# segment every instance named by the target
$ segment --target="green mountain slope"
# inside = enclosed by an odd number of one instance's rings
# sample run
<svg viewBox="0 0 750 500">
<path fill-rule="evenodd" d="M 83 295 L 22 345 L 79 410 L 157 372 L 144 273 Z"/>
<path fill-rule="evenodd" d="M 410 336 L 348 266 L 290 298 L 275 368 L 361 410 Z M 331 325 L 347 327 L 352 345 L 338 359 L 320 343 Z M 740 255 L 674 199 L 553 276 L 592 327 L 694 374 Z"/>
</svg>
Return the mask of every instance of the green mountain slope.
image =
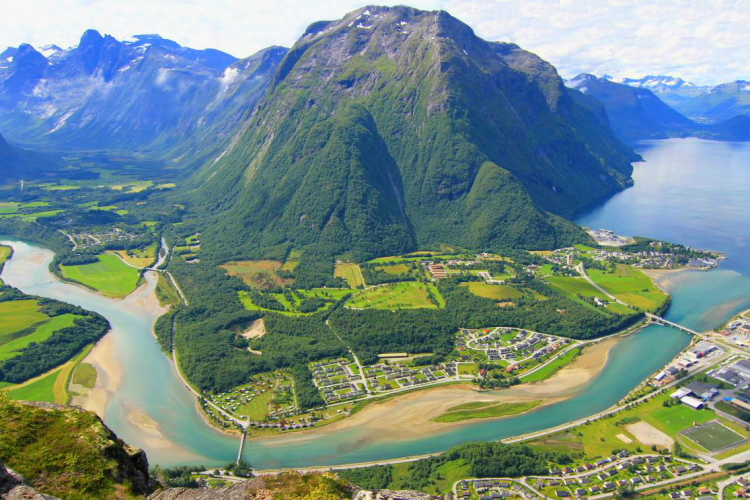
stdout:
<svg viewBox="0 0 750 500">
<path fill-rule="evenodd" d="M 264 245 L 322 243 L 329 251 L 358 250 L 369 253 L 392 253 L 430 243 L 445 242 L 472 247 L 519 246 L 529 248 L 560 246 L 586 237 L 571 224 L 551 214 L 570 215 L 630 184 L 631 164 L 637 157 L 617 140 L 600 117 L 572 101 L 553 67 L 515 46 L 487 42 L 475 36 L 470 28 L 444 12 L 427 12 L 405 7 L 367 7 L 350 14 L 339 21 L 314 23 L 281 62 L 272 87 L 233 146 L 193 178 L 193 207 L 208 215 L 204 250 L 216 254 L 231 246 L 233 254 L 251 254 Z"/>
</svg>

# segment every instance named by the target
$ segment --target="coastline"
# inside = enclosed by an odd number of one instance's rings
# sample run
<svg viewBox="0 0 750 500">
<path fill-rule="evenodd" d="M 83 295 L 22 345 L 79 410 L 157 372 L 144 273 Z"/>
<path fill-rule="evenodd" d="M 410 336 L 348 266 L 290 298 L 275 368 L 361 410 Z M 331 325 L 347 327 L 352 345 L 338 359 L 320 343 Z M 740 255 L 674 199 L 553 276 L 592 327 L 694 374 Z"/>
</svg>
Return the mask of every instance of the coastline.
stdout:
<svg viewBox="0 0 750 500">
<path fill-rule="evenodd" d="M 394 440 L 413 440 L 441 433 L 457 427 L 466 426 L 489 420 L 501 420 L 509 417 L 501 417 L 486 419 L 476 419 L 447 423 L 439 423 L 432 420 L 454 406 L 474 402 L 495 402 L 500 403 L 525 402 L 542 399 L 543 403 L 529 412 L 533 412 L 550 405 L 573 397 L 581 392 L 588 384 L 590 380 L 598 376 L 607 364 L 610 351 L 621 339 L 613 337 L 591 345 L 572 363 L 544 381 L 532 384 L 523 384 L 497 391 L 478 392 L 469 384 L 440 386 L 410 393 L 369 404 L 359 412 L 342 420 L 320 427 L 288 434 L 254 437 L 250 434 L 248 439 L 270 445 L 301 444 L 326 435 L 355 429 L 361 432 L 363 441 L 373 441 L 385 435 Z"/>
</svg>

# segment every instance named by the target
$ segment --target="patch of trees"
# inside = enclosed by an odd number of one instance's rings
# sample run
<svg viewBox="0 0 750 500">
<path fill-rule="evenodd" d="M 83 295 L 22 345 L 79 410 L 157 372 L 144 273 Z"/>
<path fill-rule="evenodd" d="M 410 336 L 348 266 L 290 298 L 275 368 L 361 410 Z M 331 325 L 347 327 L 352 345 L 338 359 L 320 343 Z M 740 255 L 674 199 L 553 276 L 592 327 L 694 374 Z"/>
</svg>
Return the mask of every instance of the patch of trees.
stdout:
<svg viewBox="0 0 750 500">
<path fill-rule="evenodd" d="M 377 466 L 349 469 L 335 470 L 334 472 L 340 477 L 347 480 L 363 489 L 387 489 L 393 480 L 393 465 L 384 465 L 382 466 Z"/>
<path fill-rule="evenodd" d="M 294 379 L 296 395 L 300 410 L 307 410 L 325 405 L 325 401 L 321 397 L 313 382 L 311 373 L 306 364 L 298 364 L 293 366 L 291 372 Z"/>
<path fill-rule="evenodd" d="M 99 262 L 98 256 L 94 254 L 64 254 L 55 259 L 56 264 L 59 265 L 72 266 L 89 264 Z"/>
</svg>

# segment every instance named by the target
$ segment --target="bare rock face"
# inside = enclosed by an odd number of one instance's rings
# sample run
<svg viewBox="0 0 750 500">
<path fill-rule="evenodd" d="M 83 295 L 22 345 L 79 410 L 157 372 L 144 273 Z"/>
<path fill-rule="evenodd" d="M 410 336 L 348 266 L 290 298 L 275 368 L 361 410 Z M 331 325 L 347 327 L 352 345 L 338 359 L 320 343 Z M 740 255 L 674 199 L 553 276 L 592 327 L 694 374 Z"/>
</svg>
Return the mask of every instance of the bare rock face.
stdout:
<svg viewBox="0 0 750 500">
<path fill-rule="evenodd" d="M 55 497 L 42 494 L 33 488 L 26 485 L 23 477 L 19 474 L 11 469 L 0 463 L 0 499 L 5 500 L 60 500 Z"/>
</svg>

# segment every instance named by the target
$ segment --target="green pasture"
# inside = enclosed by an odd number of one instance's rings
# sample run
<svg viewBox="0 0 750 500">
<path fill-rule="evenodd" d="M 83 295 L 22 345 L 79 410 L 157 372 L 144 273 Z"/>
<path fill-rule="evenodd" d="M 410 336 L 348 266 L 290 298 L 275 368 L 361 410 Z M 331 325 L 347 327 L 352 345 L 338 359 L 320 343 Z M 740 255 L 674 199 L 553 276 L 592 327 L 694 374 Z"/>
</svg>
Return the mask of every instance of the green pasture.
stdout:
<svg viewBox="0 0 750 500">
<path fill-rule="evenodd" d="M 63 276 L 71 280 L 76 281 L 95 289 L 108 296 L 115 298 L 125 297 L 136 289 L 140 276 L 139 270 L 128 265 L 116 255 L 110 254 L 98 255 L 99 262 L 89 264 L 70 266 L 60 266 Z"/>
</svg>

